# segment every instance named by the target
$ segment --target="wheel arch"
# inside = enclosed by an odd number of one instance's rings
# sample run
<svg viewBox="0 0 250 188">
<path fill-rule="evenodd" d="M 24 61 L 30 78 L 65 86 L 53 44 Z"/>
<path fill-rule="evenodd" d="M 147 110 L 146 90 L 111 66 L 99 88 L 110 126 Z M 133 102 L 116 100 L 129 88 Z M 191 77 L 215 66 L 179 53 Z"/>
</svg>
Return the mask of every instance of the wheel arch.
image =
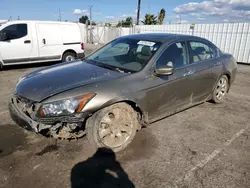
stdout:
<svg viewBox="0 0 250 188">
<path fill-rule="evenodd" d="M 125 103 L 131 106 L 137 114 L 138 120 L 142 126 L 145 126 L 149 124 L 149 120 L 147 111 L 143 109 L 141 105 L 138 104 L 135 100 L 128 98 L 117 98 L 112 100 L 111 100 L 107 102 L 103 105 L 102 106 L 100 109 L 119 103 Z"/>
<path fill-rule="evenodd" d="M 77 52 L 75 50 L 71 49 L 68 49 L 64 51 L 61 57 L 61 61 L 65 53 L 70 52 L 71 53 L 75 53 L 73 54 L 77 55 Z"/>
</svg>

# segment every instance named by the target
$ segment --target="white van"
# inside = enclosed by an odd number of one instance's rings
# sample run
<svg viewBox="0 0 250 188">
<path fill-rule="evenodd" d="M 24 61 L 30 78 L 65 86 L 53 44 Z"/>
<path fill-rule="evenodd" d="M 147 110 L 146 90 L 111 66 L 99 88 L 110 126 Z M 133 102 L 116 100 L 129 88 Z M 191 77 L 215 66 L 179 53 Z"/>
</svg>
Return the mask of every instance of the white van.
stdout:
<svg viewBox="0 0 250 188">
<path fill-rule="evenodd" d="M 84 51 L 83 34 L 81 30 L 80 25 L 76 23 L 64 22 L 31 21 L 11 21 L 4 24 L 0 26 L 0 66 L 8 65 L 23 64 L 42 62 L 51 61 L 71 61 L 77 58 L 84 58 Z"/>
</svg>

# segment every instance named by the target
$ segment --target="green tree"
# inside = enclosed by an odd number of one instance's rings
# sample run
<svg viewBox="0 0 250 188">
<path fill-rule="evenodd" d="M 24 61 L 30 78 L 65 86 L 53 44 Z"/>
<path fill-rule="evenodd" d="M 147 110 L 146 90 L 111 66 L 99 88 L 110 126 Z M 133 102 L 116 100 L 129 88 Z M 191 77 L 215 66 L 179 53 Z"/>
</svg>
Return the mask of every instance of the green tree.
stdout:
<svg viewBox="0 0 250 188">
<path fill-rule="evenodd" d="M 118 22 L 117 27 L 129 27 L 133 24 L 133 20 L 132 17 L 128 17 L 124 20 L 122 20 Z"/>
<path fill-rule="evenodd" d="M 90 22 L 88 16 L 85 15 L 80 18 L 79 19 L 79 23 L 88 24 L 89 26 Z"/>
<path fill-rule="evenodd" d="M 162 8 L 160 11 L 160 13 L 158 15 L 158 22 L 161 26 L 163 24 L 166 12 L 165 9 Z"/>
<path fill-rule="evenodd" d="M 130 26 L 131 25 L 133 24 L 133 20 L 132 17 L 127 17 L 125 21 L 126 24 Z"/>
<path fill-rule="evenodd" d="M 157 16 L 156 16 L 153 14 L 146 14 L 143 21 L 141 22 L 145 25 L 156 25 L 158 23 L 157 20 Z"/>
<path fill-rule="evenodd" d="M 111 27 L 111 23 L 105 23 L 106 28 L 107 27 Z"/>
</svg>

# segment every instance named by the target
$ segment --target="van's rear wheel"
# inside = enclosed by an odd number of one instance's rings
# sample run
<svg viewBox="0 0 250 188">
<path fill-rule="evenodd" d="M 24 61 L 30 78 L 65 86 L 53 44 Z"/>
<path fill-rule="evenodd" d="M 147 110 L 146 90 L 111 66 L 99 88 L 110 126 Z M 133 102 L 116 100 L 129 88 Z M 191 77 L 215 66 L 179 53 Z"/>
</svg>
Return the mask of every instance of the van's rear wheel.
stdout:
<svg viewBox="0 0 250 188">
<path fill-rule="evenodd" d="M 76 59 L 76 54 L 72 52 L 66 52 L 63 54 L 62 61 L 64 62 L 68 62 L 72 61 Z"/>
<path fill-rule="evenodd" d="M 86 127 L 87 137 L 91 144 L 98 148 L 99 147 L 105 147 L 111 149 L 115 152 L 118 152 L 124 149 L 131 143 L 135 136 L 139 123 L 137 119 L 137 115 L 135 111 L 134 111 L 132 107 L 125 103 L 118 103 L 113 105 L 112 105 L 100 110 L 94 114 L 88 119 L 86 123 Z"/>
<path fill-rule="evenodd" d="M 3 65 L 1 61 L 0 62 L 0 70 L 4 69 L 3 68 Z"/>
</svg>

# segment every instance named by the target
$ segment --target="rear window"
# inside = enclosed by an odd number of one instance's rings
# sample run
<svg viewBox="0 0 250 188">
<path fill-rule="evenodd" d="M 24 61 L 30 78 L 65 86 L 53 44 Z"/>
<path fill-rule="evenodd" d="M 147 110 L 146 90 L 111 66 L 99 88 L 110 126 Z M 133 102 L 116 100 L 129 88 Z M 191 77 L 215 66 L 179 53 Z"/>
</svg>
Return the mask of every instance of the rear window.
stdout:
<svg viewBox="0 0 250 188">
<path fill-rule="evenodd" d="M 189 42 L 191 50 L 190 52 L 191 60 L 191 61 L 195 63 L 196 62 L 207 60 L 215 57 L 216 56 L 216 52 L 212 49 L 211 48 L 208 44 L 201 42 L 200 42 L 193 41 Z"/>
</svg>

